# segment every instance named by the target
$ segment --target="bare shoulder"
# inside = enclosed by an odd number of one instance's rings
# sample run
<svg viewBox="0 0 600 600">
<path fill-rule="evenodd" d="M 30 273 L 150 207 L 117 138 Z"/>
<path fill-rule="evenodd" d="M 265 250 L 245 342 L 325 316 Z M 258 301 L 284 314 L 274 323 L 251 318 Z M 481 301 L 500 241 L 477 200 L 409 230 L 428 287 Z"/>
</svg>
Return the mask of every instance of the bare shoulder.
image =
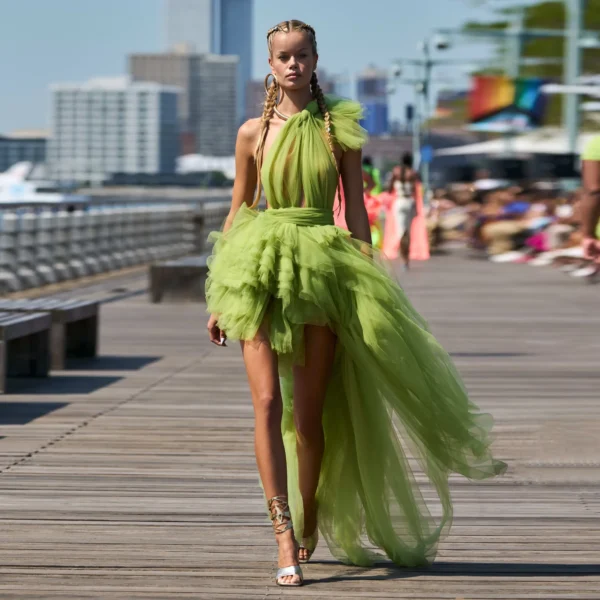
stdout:
<svg viewBox="0 0 600 600">
<path fill-rule="evenodd" d="M 248 120 L 239 127 L 238 134 L 238 140 L 249 143 L 256 142 L 260 133 L 261 119 L 259 118 L 253 118 Z"/>
</svg>

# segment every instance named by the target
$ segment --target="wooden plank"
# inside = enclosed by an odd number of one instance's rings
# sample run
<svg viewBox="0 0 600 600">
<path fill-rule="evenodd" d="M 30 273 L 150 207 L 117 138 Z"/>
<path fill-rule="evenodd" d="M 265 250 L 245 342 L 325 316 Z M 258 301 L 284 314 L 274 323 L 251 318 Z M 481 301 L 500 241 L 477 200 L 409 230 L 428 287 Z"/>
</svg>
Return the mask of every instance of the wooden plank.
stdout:
<svg viewBox="0 0 600 600">
<path fill-rule="evenodd" d="M 272 584 L 277 550 L 266 516 L 253 455 L 252 410 L 239 349 L 233 343 L 226 351 L 210 345 L 205 336 L 205 310 L 202 304 L 154 305 L 139 296 L 104 306 L 101 342 L 112 369 L 76 371 L 62 382 L 48 380 L 30 393 L 2 398 L 18 404 L 65 402 L 65 406 L 22 425 L 4 425 L 0 414 L 0 526 L 4 535 L 0 555 L 0 597 L 5 598 L 103 598 L 175 598 L 226 599 L 298 597 L 308 598 L 517 599 L 598 599 L 600 514 L 600 407 L 598 403 L 600 338 L 599 287 L 579 286 L 554 271 L 467 261 L 457 257 L 439 257 L 401 277 L 410 297 L 454 357 L 474 400 L 496 417 L 495 453 L 510 463 L 504 478 L 479 484 L 451 477 L 456 516 L 450 536 L 441 543 L 437 562 L 428 570 L 401 570 L 383 560 L 373 569 L 354 568 L 337 563 L 322 544 L 305 570 L 309 585 L 299 590 L 280 590 Z M 433 503 L 434 491 L 419 472 L 425 501 Z M 80 392 L 86 380 L 107 382 L 87 393 Z"/>
</svg>

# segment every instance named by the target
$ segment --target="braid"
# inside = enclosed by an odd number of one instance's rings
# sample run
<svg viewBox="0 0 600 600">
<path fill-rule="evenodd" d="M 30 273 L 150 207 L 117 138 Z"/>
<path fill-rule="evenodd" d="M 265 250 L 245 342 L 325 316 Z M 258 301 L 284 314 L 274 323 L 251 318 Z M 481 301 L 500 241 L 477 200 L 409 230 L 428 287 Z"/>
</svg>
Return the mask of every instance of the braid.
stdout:
<svg viewBox="0 0 600 600">
<path fill-rule="evenodd" d="M 266 95 L 263 107 L 263 112 L 261 120 L 261 127 L 258 142 L 254 154 L 257 171 L 257 182 L 255 198 L 251 208 L 256 207 L 260 201 L 262 191 L 261 178 L 261 172 L 263 161 L 263 151 L 269 128 L 270 121 L 274 114 L 274 109 L 277 101 L 279 89 L 278 82 L 274 79 L 269 87 L 266 87 L 270 74 L 265 80 Z"/>
<path fill-rule="evenodd" d="M 325 135 L 332 154 L 337 176 L 336 191 L 341 208 L 341 193 L 339 184 L 340 174 L 335 153 L 335 142 L 332 134 L 331 119 L 331 115 L 326 103 L 324 94 L 318 82 L 318 78 L 316 72 L 313 72 L 311 80 L 312 95 L 316 101 L 325 123 Z"/>
</svg>

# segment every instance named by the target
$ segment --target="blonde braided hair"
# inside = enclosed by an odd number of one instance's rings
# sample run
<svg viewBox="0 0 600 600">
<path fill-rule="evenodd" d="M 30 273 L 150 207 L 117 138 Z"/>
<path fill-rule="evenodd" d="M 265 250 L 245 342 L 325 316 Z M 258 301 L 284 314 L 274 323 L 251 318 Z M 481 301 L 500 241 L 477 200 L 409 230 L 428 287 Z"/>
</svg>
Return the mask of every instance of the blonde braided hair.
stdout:
<svg viewBox="0 0 600 600">
<path fill-rule="evenodd" d="M 261 119 L 261 126 L 260 133 L 254 156 L 257 169 L 257 180 L 256 193 L 252 207 L 253 208 L 259 204 L 262 190 L 261 179 L 261 172 L 264 154 L 263 152 L 265 143 L 269 128 L 270 121 L 274 114 L 274 109 L 277 103 L 279 92 L 279 85 L 274 77 L 269 87 L 268 82 L 270 75 L 266 75 L 265 82 L 266 95 L 263 107 L 263 113 Z"/>
<path fill-rule="evenodd" d="M 279 85 L 275 77 L 270 85 L 268 85 L 270 74 L 265 78 L 265 87 L 266 93 L 261 120 L 261 127 L 258 141 L 254 155 L 257 171 L 257 182 L 256 193 L 252 208 L 256 207 L 260 201 L 262 191 L 261 172 L 263 161 L 263 153 L 270 122 L 274 114 L 274 109 L 278 102 L 279 92 Z M 313 72 L 310 83 L 312 95 L 317 104 L 325 123 L 325 136 L 333 157 L 333 161 L 336 169 L 337 179 L 336 189 L 341 208 L 341 199 L 339 187 L 340 174 L 335 153 L 335 141 L 332 133 L 331 116 L 322 90 L 318 82 L 317 73 Z M 292 31 L 301 31 L 306 32 L 310 40 L 313 54 L 317 55 L 317 47 L 316 34 L 313 27 L 299 20 L 284 21 L 273 27 L 267 33 L 267 42 L 269 53 L 272 54 L 272 45 L 274 35 L 279 32 L 288 33 Z"/>
<path fill-rule="evenodd" d="M 323 92 L 318 82 L 318 78 L 316 72 L 313 72 L 311 79 L 311 89 L 313 97 L 316 101 L 325 123 L 325 134 L 333 159 L 337 175 L 336 190 L 340 211 L 341 209 L 341 194 L 339 182 L 340 180 L 340 174 L 336 156 L 335 153 L 335 142 L 332 133 L 331 120 L 331 116 L 325 100 Z"/>
</svg>

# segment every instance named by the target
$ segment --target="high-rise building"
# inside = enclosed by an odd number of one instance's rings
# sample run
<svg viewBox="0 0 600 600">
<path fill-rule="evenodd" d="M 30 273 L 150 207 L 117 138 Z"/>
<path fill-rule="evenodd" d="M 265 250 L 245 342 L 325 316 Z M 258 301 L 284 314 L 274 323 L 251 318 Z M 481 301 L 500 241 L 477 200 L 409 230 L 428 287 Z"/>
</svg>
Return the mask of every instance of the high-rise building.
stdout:
<svg viewBox="0 0 600 600">
<path fill-rule="evenodd" d="M 212 56 L 201 61 L 198 79 L 199 95 L 197 126 L 198 153 L 207 156 L 229 156 L 234 155 L 237 130 L 236 113 L 237 88 L 235 76 L 238 64 L 238 56 Z"/>
<path fill-rule="evenodd" d="M 152 81 L 167 85 L 175 85 L 183 91 L 179 99 L 180 139 L 180 154 L 193 152 L 209 156 L 228 156 L 234 153 L 237 128 L 236 108 L 237 104 L 237 77 L 238 56 L 201 55 L 189 52 L 190 47 L 180 47 L 177 52 L 158 54 L 137 54 L 129 56 L 129 71 L 133 81 Z"/>
<path fill-rule="evenodd" d="M 99 185 L 114 173 L 174 173 L 179 146 L 179 137 L 177 103 L 180 89 L 153 83 L 132 83 L 125 77 L 110 79 L 93 79 L 83 84 L 59 84 L 51 86 L 52 94 L 51 136 L 48 151 L 48 168 L 53 179 L 86 182 Z"/>
<path fill-rule="evenodd" d="M 193 52 L 201 54 L 207 54 L 213 52 L 213 0 L 166 0 L 166 11 L 167 43 L 169 51 L 181 44 L 189 44 Z"/>
<path fill-rule="evenodd" d="M 44 163 L 46 159 L 46 155 L 47 133 L 40 131 L 22 131 L 0 136 L 0 174 L 16 163 L 25 161 L 35 163 Z"/>
<path fill-rule="evenodd" d="M 263 110 L 263 105 L 265 98 L 265 94 L 264 81 L 260 80 L 251 80 L 247 82 L 245 98 L 246 96 L 246 102 L 245 115 L 246 119 L 261 117 Z"/>
<path fill-rule="evenodd" d="M 247 83 L 252 77 L 252 48 L 253 0 L 167 0 L 167 41 L 170 50 L 181 44 L 189 44 L 194 52 L 200 54 L 234 55 L 239 57 L 238 71 L 237 100 L 236 108 L 238 125 L 245 117 L 245 95 Z"/>
<path fill-rule="evenodd" d="M 370 67 L 358 75 L 357 80 L 358 101 L 364 106 L 365 112 L 365 117 L 362 124 L 370 135 L 376 136 L 389 134 L 389 120 L 388 97 L 387 89 L 388 85 L 387 71 Z"/>
</svg>

